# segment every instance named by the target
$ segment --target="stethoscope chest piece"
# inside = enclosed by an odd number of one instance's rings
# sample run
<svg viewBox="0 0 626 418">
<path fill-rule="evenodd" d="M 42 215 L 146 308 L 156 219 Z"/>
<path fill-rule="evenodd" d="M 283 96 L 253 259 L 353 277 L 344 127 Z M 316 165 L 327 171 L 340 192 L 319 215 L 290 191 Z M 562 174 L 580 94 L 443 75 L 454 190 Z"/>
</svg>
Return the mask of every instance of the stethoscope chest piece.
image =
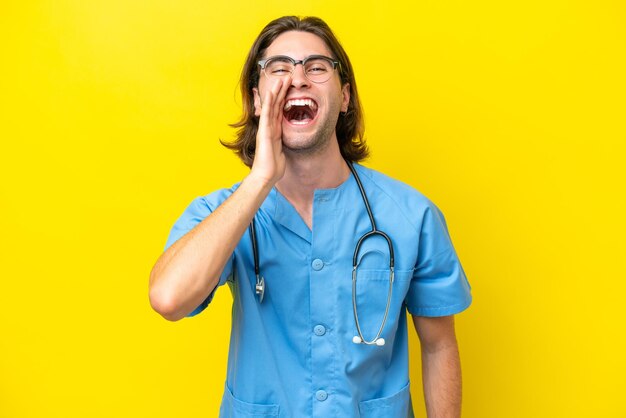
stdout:
<svg viewBox="0 0 626 418">
<path fill-rule="evenodd" d="M 255 288 L 256 290 L 256 294 L 259 295 L 259 302 L 262 303 L 263 301 L 265 290 L 265 282 L 264 278 L 258 275 L 257 274 L 257 279 Z"/>
</svg>

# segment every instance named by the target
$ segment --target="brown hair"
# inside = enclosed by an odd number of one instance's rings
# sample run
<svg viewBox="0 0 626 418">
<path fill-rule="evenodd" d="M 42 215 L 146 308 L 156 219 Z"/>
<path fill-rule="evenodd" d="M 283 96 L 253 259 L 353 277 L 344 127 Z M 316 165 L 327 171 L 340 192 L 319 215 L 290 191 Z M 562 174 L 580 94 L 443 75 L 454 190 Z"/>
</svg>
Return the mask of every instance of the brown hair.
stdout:
<svg viewBox="0 0 626 418">
<path fill-rule="evenodd" d="M 336 134 L 342 156 L 350 161 L 358 162 L 366 158 L 370 153 L 363 137 L 364 131 L 363 115 L 357 89 L 353 70 L 348 56 L 328 25 L 322 19 L 315 17 L 284 16 L 269 23 L 261 32 L 255 41 L 250 50 L 241 74 L 240 85 L 242 96 L 243 112 L 239 121 L 229 126 L 238 129 L 236 138 L 231 142 L 220 141 L 224 146 L 235 151 L 240 158 L 247 166 L 251 166 L 254 158 L 258 125 L 259 119 L 255 116 L 254 101 L 252 89 L 258 86 L 260 74 L 258 62 L 262 58 L 265 51 L 278 36 L 287 31 L 299 31 L 308 32 L 316 35 L 324 41 L 339 64 L 338 68 L 341 84 L 349 83 L 350 89 L 350 99 L 347 112 L 340 114 L 336 127 Z"/>
</svg>

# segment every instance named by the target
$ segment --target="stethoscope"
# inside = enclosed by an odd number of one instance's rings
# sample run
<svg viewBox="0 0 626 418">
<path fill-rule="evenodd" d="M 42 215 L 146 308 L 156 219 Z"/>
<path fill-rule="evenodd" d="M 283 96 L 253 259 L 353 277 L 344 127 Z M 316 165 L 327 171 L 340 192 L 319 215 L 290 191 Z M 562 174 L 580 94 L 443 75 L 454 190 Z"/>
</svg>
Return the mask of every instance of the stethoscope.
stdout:
<svg viewBox="0 0 626 418">
<path fill-rule="evenodd" d="M 358 335 L 354 336 L 352 340 L 354 344 L 361 344 L 383 346 L 385 343 L 385 339 L 380 337 L 384 328 L 388 315 L 391 303 L 392 291 L 394 279 L 394 255 L 392 242 L 389 236 L 381 230 L 377 229 L 370 205 L 359 177 L 351 162 L 346 161 L 351 172 L 357 184 L 371 223 L 372 229 L 360 237 L 356 245 L 353 257 L 352 280 L 352 298 L 353 312 Z M 357 269 L 359 262 L 358 256 L 360 248 L 365 241 L 374 236 L 381 236 L 386 240 L 389 250 L 389 286 L 385 311 L 380 327 L 375 337 L 369 341 L 364 338 L 360 325 L 358 317 L 356 295 Z M 259 302 L 262 303 L 265 291 L 265 280 L 260 274 L 259 265 L 259 261 L 254 219 L 253 219 L 249 227 L 252 244 L 255 274 L 256 278 L 255 291 L 259 298 Z"/>
</svg>

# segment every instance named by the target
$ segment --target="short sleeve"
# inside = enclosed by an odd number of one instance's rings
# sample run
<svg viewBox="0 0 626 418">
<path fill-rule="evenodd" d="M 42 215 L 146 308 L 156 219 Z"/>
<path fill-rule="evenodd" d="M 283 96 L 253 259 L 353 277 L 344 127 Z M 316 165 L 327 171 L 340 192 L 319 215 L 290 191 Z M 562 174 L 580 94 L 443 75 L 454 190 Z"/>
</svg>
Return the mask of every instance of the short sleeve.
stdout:
<svg viewBox="0 0 626 418">
<path fill-rule="evenodd" d="M 443 215 L 437 207 L 430 202 L 424 213 L 419 235 L 419 243 L 417 261 L 407 296 L 405 300 L 408 310 L 412 315 L 432 317 L 446 316 L 458 313 L 466 309 L 472 302 L 471 289 L 465 274 L 451 241 Z"/>
<path fill-rule="evenodd" d="M 171 229 L 165 248 L 166 250 L 177 241 L 190 231 L 215 210 L 221 201 L 219 198 L 219 191 L 214 194 L 204 197 L 196 198 L 186 209 Z M 187 316 L 194 316 L 203 311 L 209 304 L 212 300 L 217 288 L 225 283 L 232 276 L 234 261 L 234 253 L 225 266 L 220 276 L 218 285 L 204 301 Z"/>
</svg>

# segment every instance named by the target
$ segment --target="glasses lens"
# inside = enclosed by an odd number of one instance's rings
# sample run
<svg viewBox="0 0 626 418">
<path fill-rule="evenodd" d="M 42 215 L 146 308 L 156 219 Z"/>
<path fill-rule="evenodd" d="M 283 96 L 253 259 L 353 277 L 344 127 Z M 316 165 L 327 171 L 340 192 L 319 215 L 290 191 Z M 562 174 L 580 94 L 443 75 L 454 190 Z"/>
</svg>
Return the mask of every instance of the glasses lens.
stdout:
<svg viewBox="0 0 626 418">
<path fill-rule="evenodd" d="M 327 59 L 323 58 L 312 58 L 307 60 L 305 64 L 305 72 L 307 77 L 312 81 L 317 83 L 321 83 L 329 80 L 332 75 L 333 71 L 333 65 L 331 61 Z"/>
<path fill-rule="evenodd" d="M 292 73 L 294 69 L 293 63 L 285 58 L 278 57 L 267 60 L 264 70 L 267 76 L 280 77 L 285 76 Z"/>
</svg>

